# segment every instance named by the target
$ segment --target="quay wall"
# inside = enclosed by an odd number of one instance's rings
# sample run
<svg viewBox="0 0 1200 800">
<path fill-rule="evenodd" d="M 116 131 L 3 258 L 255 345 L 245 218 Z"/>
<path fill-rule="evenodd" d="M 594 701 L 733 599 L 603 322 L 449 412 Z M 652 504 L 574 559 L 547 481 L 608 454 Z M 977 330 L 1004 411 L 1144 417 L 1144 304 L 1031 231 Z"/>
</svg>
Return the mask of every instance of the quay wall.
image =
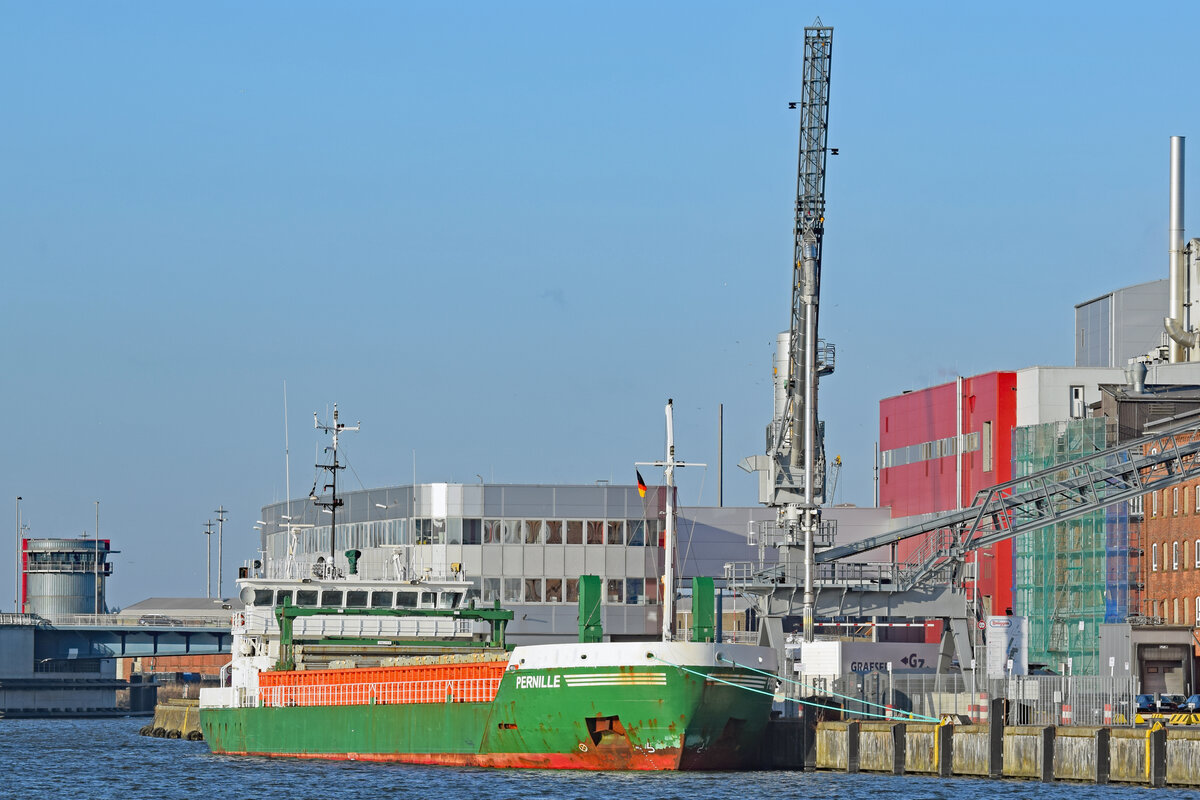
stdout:
<svg viewBox="0 0 1200 800">
<path fill-rule="evenodd" d="M 1165 745 L 1166 774 L 1165 778 L 1168 785 L 1187 786 L 1200 786 L 1200 730 L 1183 730 L 1175 729 L 1168 732 Z"/>
<path fill-rule="evenodd" d="M 864 771 L 898 774 L 903 771 L 904 760 L 904 740 L 905 727 L 899 724 L 886 722 L 861 722 L 859 730 L 859 770 Z"/>
<path fill-rule="evenodd" d="M 938 774 L 939 768 L 938 725 L 912 723 L 901 724 L 904 731 L 903 739 L 904 743 L 903 768 L 905 772 L 920 774 Z"/>
<path fill-rule="evenodd" d="M 1146 771 L 1147 755 L 1150 733 L 1149 729 L 1113 729 L 1110 734 L 1109 777 L 1112 782 L 1148 783 L 1148 775 Z"/>
<path fill-rule="evenodd" d="M 992 753 L 991 727 L 987 725 L 951 725 L 951 737 L 950 773 L 956 775 L 987 777 L 991 775 Z"/>
<path fill-rule="evenodd" d="M 1046 745 L 1053 729 L 1040 726 L 1013 726 L 1005 728 L 1004 735 L 1002 777 L 1042 779 L 1047 760 Z"/>
<path fill-rule="evenodd" d="M 1053 778 L 1061 780 L 1087 781 L 1106 784 L 1108 774 L 1109 742 L 1100 740 L 1109 738 L 1108 728 L 1080 726 L 1076 727 L 1062 727 L 1055 729 L 1052 744 L 1052 762 Z"/>
<path fill-rule="evenodd" d="M 1200 787 L 1200 728 L 1113 728 L 1097 726 L 1004 726 L 998 713 L 986 725 L 958 725 L 946 723 L 774 720 L 768 728 L 769 741 L 763 766 L 768 768 L 1007 778 L 1046 782 L 1067 781 L 1101 784 L 1112 782 L 1157 787 Z"/>
</svg>

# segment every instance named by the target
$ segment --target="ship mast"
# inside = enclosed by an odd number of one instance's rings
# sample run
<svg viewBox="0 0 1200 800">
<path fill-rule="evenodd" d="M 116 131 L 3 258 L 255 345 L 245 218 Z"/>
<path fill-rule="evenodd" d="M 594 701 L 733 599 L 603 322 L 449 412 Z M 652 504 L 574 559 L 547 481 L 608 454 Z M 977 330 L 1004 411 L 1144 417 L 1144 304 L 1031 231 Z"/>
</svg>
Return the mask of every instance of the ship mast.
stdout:
<svg viewBox="0 0 1200 800">
<path fill-rule="evenodd" d="M 708 466 L 698 462 L 683 462 L 675 459 L 675 453 L 673 429 L 673 399 L 668 399 L 665 409 L 667 442 L 666 447 L 666 459 L 652 462 L 635 462 L 639 466 L 654 466 L 663 468 L 666 492 L 665 507 L 664 562 L 662 600 L 662 641 L 670 641 L 673 637 L 675 609 L 674 611 L 675 585 L 674 564 L 677 537 L 676 528 L 674 469 L 690 466 Z"/>
<path fill-rule="evenodd" d="M 330 490 L 330 500 L 321 500 L 314 489 L 310 496 L 315 505 L 328 510 L 331 515 L 330 534 L 330 559 L 327 566 L 328 574 L 332 578 L 336 554 L 336 510 L 344 503 L 337 495 L 336 487 L 337 481 L 337 472 L 346 467 L 338 463 L 338 448 L 339 434 L 343 431 L 358 431 L 360 422 L 353 427 L 340 423 L 337 404 L 333 403 L 333 424 L 320 424 L 316 412 L 314 412 L 314 427 L 327 434 L 332 434 L 332 445 L 325 448 L 325 452 L 332 454 L 332 464 L 316 464 L 316 468 L 328 470 L 331 474 L 330 483 L 324 485 L 324 489 Z"/>
</svg>

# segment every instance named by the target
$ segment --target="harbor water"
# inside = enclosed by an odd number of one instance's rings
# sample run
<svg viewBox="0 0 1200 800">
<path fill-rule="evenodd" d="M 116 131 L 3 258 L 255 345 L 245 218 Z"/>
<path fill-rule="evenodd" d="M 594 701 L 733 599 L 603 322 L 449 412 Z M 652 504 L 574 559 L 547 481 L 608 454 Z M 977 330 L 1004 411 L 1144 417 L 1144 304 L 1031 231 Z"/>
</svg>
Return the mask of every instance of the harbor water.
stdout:
<svg viewBox="0 0 1200 800">
<path fill-rule="evenodd" d="M 997 800 L 1033 798 L 1040 800 L 1144 800 L 1151 798 L 1200 800 L 1200 791 L 1093 785 L 813 772 L 689 773 L 603 773 L 527 770 L 495 770 L 219 756 L 212 755 L 204 743 L 138 736 L 145 719 L 120 718 L 96 720 L 0 720 L 0 798 L 83 798 L 123 800 L 152 800 L 286 797 L 290 800 L 376 800 L 383 798 L 485 798 L 489 800 L 549 800 L 585 798 L 710 800 L 777 797 L 840 800 Z"/>
</svg>

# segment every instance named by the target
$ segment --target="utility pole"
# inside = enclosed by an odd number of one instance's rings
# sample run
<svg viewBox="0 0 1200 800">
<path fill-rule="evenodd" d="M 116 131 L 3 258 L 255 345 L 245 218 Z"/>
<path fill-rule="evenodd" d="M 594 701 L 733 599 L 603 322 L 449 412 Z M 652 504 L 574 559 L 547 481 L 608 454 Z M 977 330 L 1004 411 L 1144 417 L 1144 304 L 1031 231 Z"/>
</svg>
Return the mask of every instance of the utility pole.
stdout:
<svg viewBox="0 0 1200 800">
<path fill-rule="evenodd" d="M 213 522 L 211 519 L 205 524 L 206 546 L 206 597 L 211 599 L 211 539 Z"/>
<path fill-rule="evenodd" d="M 223 584 L 222 580 L 223 574 L 223 523 L 227 519 L 223 516 L 226 512 L 222 505 L 216 512 L 218 516 L 217 520 L 218 524 L 218 598 L 223 598 Z"/>
</svg>

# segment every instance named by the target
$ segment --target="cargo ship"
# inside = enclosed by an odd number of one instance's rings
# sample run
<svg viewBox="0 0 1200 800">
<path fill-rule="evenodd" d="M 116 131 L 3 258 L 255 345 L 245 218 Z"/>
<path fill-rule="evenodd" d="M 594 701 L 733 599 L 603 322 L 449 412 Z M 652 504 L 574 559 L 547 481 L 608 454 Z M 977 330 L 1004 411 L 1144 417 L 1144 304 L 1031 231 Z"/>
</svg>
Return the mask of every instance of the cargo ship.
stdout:
<svg viewBox="0 0 1200 800">
<path fill-rule="evenodd" d="M 245 610 L 233 615 L 233 659 L 222 671 L 221 687 L 201 690 L 199 722 L 212 752 L 222 754 L 360 760 L 460 766 L 632 770 L 742 769 L 756 767 L 775 691 L 776 654 L 772 648 L 713 641 L 713 581 L 706 578 L 693 579 L 695 621 L 690 641 L 677 641 L 673 633 L 673 591 L 665 593 L 661 640 L 605 642 L 601 625 L 601 578 L 581 575 L 579 586 L 579 642 L 510 647 L 504 632 L 513 613 L 498 607 L 477 606 L 461 576 L 412 580 L 365 579 L 355 573 L 355 551 L 348 551 L 349 574 L 340 575 L 328 561 L 310 577 L 277 580 L 245 573 L 238 581 Z M 668 487 L 666 553 L 673 553 L 673 468 L 671 406 L 668 402 L 668 453 L 664 465 Z M 669 557 L 665 585 L 673 585 Z"/>
</svg>

